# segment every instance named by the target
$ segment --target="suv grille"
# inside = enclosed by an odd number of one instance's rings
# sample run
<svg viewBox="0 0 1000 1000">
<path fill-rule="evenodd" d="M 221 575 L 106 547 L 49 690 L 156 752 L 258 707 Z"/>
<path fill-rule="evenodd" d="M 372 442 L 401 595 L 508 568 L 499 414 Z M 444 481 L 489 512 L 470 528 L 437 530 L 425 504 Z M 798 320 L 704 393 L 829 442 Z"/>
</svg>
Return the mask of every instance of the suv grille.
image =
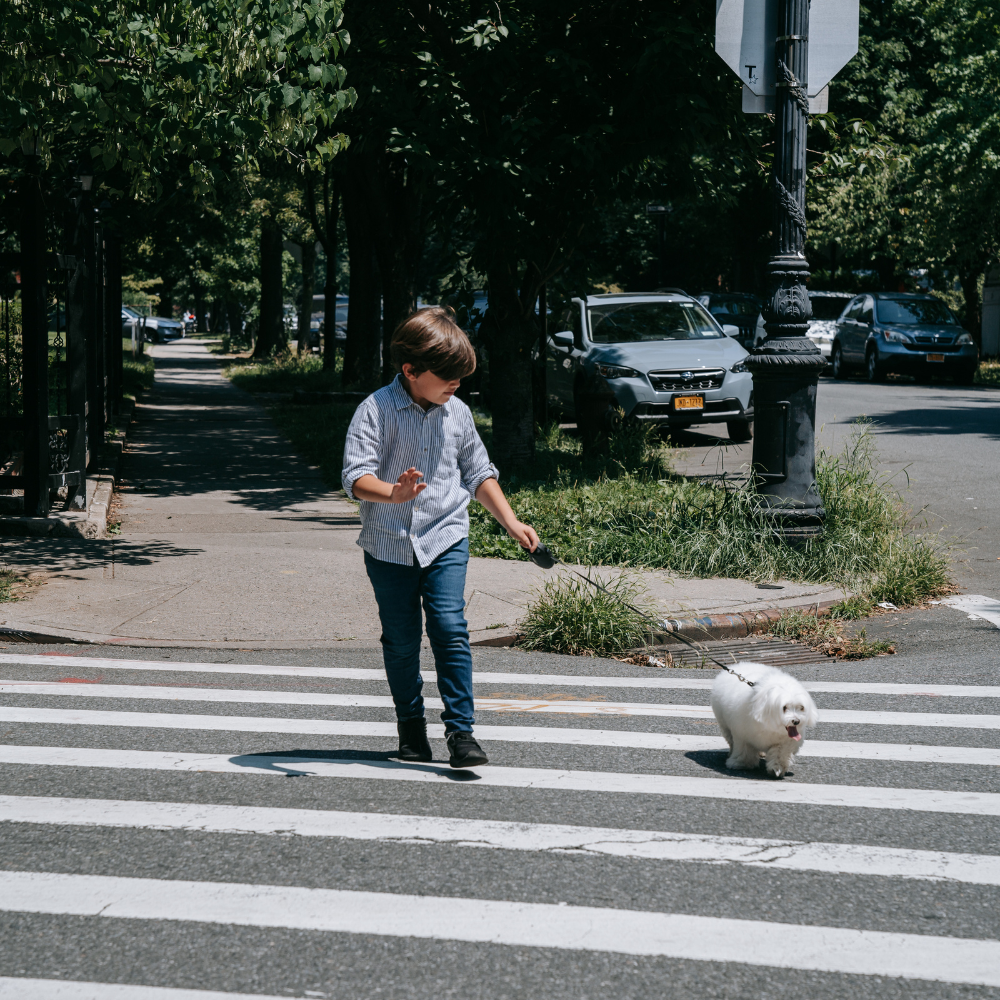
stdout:
<svg viewBox="0 0 1000 1000">
<path fill-rule="evenodd" d="M 655 391 L 668 392 L 690 390 L 706 390 L 717 389 L 722 386 L 725 376 L 725 369 L 681 369 L 677 370 L 648 372 L 648 376 Z"/>
</svg>

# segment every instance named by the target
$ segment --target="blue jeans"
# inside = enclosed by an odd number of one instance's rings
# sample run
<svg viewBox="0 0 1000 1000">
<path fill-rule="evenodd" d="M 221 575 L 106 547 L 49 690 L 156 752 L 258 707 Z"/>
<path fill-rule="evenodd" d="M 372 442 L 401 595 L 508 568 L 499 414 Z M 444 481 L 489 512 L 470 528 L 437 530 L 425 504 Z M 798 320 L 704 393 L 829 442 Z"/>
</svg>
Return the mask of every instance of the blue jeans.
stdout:
<svg viewBox="0 0 1000 1000">
<path fill-rule="evenodd" d="M 463 539 L 440 555 L 427 567 L 399 565 L 376 559 L 366 552 L 364 557 L 366 570 L 375 592 L 381 625 L 384 664 L 398 720 L 423 718 L 424 710 L 419 658 L 422 633 L 421 604 L 422 598 L 427 633 L 435 659 L 438 689 L 444 703 L 442 715 L 446 733 L 461 731 L 471 732 L 473 727 L 472 663 L 467 624 L 464 614 L 464 589 L 469 556 L 468 539 Z"/>
</svg>

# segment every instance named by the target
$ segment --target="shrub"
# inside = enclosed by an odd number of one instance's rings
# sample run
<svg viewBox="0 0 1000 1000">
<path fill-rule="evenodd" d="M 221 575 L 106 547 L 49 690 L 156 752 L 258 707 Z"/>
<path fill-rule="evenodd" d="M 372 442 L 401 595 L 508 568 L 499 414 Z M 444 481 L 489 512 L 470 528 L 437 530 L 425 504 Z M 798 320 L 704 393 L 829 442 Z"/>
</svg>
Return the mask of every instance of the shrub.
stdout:
<svg viewBox="0 0 1000 1000">
<path fill-rule="evenodd" d="M 581 579 L 566 575 L 560 575 L 546 582 L 519 625 L 522 648 L 568 654 L 609 656 L 646 643 L 649 636 L 649 622 L 640 614 L 624 605 L 636 603 L 642 587 L 633 579 L 624 575 L 611 580 L 596 578 L 610 593 L 603 593 Z"/>
</svg>

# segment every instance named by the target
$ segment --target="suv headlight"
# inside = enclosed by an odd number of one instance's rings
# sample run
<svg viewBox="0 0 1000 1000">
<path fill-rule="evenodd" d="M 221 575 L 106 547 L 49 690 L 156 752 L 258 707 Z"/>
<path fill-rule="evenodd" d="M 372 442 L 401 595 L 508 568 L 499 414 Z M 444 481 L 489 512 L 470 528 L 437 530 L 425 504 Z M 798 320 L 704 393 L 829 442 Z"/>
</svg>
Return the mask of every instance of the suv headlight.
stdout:
<svg viewBox="0 0 1000 1000">
<path fill-rule="evenodd" d="M 641 373 L 631 368 L 619 366 L 600 364 L 596 364 L 596 370 L 599 375 L 607 379 L 614 379 L 634 377 L 641 377 Z"/>
<path fill-rule="evenodd" d="M 882 332 L 885 339 L 890 342 L 903 343 L 913 343 L 912 337 L 900 331 L 885 329 Z"/>
<path fill-rule="evenodd" d="M 957 338 L 956 343 L 958 345 L 970 345 L 974 343 L 973 336 L 967 332 L 962 334 Z"/>
<path fill-rule="evenodd" d="M 730 368 L 730 372 L 735 373 L 745 373 L 749 371 L 746 365 L 746 357 L 744 359 L 736 363 Z"/>
</svg>

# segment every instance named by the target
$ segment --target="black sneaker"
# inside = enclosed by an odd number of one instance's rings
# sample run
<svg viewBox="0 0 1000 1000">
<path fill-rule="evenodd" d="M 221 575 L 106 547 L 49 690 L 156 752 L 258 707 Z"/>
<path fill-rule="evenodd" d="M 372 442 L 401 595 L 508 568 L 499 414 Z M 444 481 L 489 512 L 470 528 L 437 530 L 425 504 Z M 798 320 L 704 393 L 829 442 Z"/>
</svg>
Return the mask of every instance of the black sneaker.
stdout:
<svg viewBox="0 0 1000 1000">
<path fill-rule="evenodd" d="M 403 761 L 426 762 L 431 761 L 433 756 L 431 748 L 426 735 L 426 721 L 423 717 L 405 720 L 397 720 L 397 727 L 399 739 L 399 748 L 398 755 Z"/>
<path fill-rule="evenodd" d="M 488 758 L 474 737 L 471 732 L 460 731 L 448 734 L 447 743 L 450 755 L 449 765 L 454 768 L 462 768 L 483 765 L 489 763 Z"/>
</svg>

